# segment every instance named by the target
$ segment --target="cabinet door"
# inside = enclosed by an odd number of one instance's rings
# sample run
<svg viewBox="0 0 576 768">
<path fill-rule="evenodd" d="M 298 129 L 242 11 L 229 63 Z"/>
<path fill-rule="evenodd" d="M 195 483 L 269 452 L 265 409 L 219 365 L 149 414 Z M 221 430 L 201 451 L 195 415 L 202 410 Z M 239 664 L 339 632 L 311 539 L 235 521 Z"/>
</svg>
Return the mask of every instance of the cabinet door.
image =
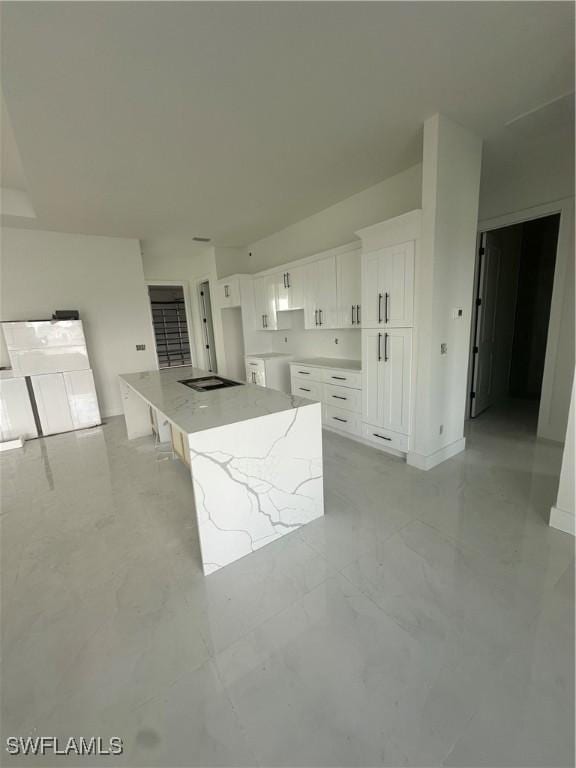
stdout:
<svg viewBox="0 0 576 768">
<path fill-rule="evenodd" d="M 374 251 L 363 256 L 362 282 L 362 305 L 361 310 L 363 327 L 368 328 L 376 328 L 382 325 L 382 297 L 384 290 L 382 283 L 381 259 L 382 251 Z"/>
<path fill-rule="evenodd" d="M 414 241 L 410 241 L 387 249 L 381 259 L 382 281 L 384 288 L 384 324 L 393 327 L 411 326 L 413 322 L 414 280 Z"/>
<path fill-rule="evenodd" d="M 31 377 L 32 384 L 43 434 L 47 435 L 69 431 L 74 429 L 63 373 L 51 373 Z"/>
<path fill-rule="evenodd" d="M 379 330 L 363 330 L 363 359 L 364 371 L 363 394 L 363 420 L 369 423 L 408 435 L 410 428 L 411 363 L 412 347 L 412 329 L 393 329 Z"/>
<path fill-rule="evenodd" d="M 336 261 L 334 256 L 327 258 L 316 262 L 316 286 L 318 301 L 319 316 L 318 316 L 320 328 L 338 328 L 337 296 L 336 277 Z"/>
<path fill-rule="evenodd" d="M 217 305 L 222 308 L 231 307 L 235 307 L 240 305 L 240 292 L 238 279 L 233 278 L 229 280 L 220 280 L 216 285 L 216 297 Z"/>
<path fill-rule="evenodd" d="M 344 328 L 361 326 L 361 262 L 360 251 L 354 251 L 350 253 L 340 254 L 336 257 L 337 277 L 338 326 Z"/>
<path fill-rule="evenodd" d="M 288 310 L 303 309 L 305 300 L 305 267 L 289 268 L 281 273 L 277 282 L 278 298 L 278 302 L 277 306 L 278 310 Z"/>
<path fill-rule="evenodd" d="M 256 328 L 260 330 L 275 330 L 277 326 L 276 310 L 277 280 L 277 275 L 269 275 L 254 279 Z"/>
<path fill-rule="evenodd" d="M 410 327 L 413 323 L 414 283 L 414 261 L 415 245 L 414 240 L 369 253 L 364 256 L 363 271 L 363 303 L 362 310 L 364 327 Z"/>
<path fill-rule="evenodd" d="M 27 439 L 37 437 L 37 430 L 25 378 L 0 379 L 0 441 L 6 441 L 16 439 L 20 437 Z"/>
<path fill-rule="evenodd" d="M 92 370 L 66 372 L 63 374 L 73 425 L 76 429 L 83 428 L 100 424 L 100 415 Z"/>
<path fill-rule="evenodd" d="M 304 306 L 305 314 L 305 328 L 311 328 L 316 329 L 337 327 L 338 323 L 336 284 L 336 269 L 335 256 L 310 263 L 305 269 L 305 302 Z"/>
</svg>

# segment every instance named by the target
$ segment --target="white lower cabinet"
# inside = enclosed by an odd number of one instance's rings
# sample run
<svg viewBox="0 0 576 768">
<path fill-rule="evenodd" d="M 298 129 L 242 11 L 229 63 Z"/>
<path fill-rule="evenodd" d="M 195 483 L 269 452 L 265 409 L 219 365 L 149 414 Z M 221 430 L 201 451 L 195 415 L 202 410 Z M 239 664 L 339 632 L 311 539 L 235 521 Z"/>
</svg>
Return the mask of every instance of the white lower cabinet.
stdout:
<svg viewBox="0 0 576 768">
<path fill-rule="evenodd" d="M 19 438 L 28 439 L 37 437 L 38 434 L 26 381 L 24 377 L 0 378 L 0 442 L 12 440 Z"/>
<path fill-rule="evenodd" d="M 383 429 L 374 425 L 362 423 L 362 436 L 368 441 L 372 443 L 377 447 L 385 449 L 390 448 L 403 452 L 407 452 L 409 448 L 409 436 L 407 435 Z"/>
<path fill-rule="evenodd" d="M 101 422 L 92 371 L 88 369 L 82 371 L 72 371 L 39 375 L 30 377 L 43 436 L 94 426 Z"/>
<path fill-rule="evenodd" d="M 264 362 L 262 360 L 247 358 L 246 361 L 246 381 L 249 383 L 256 384 L 260 386 L 266 386 L 266 375 Z"/>
<path fill-rule="evenodd" d="M 353 371 L 291 363 L 291 390 L 294 395 L 311 399 L 322 402 L 322 420 L 324 426 L 358 437 L 361 437 L 361 375 L 359 371 Z"/>
<path fill-rule="evenodd" d="M 363 406 L 362 411 L 363 421 L 370 425 L 406 435 L 410 432 L 411 369 L 412 361 L 412 328 L 394 328 L 385 330 L 362 330 L 364 375 L 363 386 Z"/>
<path fill-rule="evenodd" d="M 321 382 L 303 378 L 293 377 L 292 380 L 292 393 L 301 397 L 317 400 L 323 403 L 323 386 Z"/>
<path fill-rule="evenodd" d="M 70 412 L 74 430 L 98 425 L 101 421 L 92 370 L 87 369 L 80 371 L 70 371 L 63 374 Z"/>
<path fill-rule="evenodd" d="M 62 373 L 50 373 L 31 377 L 33 390 L 43 435 L 49 435 L 73 430 L 74 426 L 67 393 L 64 377 Z"/>
<path fill-rule="evenodd" d="M 326 405 L 325 408 L 325 425 L 355 435 L 360 435 L 361 429 L 360 414 L 356 414 L 344 409 Z"/>
</svg>

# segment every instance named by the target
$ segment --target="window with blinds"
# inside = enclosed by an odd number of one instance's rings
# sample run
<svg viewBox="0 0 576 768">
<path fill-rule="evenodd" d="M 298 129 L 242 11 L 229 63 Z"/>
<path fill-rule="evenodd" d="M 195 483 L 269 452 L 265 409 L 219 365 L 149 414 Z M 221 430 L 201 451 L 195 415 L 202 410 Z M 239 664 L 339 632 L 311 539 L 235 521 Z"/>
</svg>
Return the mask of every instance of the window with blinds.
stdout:
<svg viewBox="0 0 576 768">
<path fill-rule="evenodd" d="M 167 368 L 192 364 L 186 313 L 186 308 L 183 290 L 182 286 L 149 286 L 149 292 L 159 368 Z"/>
</svg>

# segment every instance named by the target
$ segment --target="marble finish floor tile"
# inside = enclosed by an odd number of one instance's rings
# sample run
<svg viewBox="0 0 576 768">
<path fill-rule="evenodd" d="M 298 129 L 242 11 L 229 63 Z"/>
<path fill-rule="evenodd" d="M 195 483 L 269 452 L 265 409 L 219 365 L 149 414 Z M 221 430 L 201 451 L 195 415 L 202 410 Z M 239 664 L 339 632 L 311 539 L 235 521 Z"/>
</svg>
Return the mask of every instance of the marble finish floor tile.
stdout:
<svg viewBox="0 0 576 768">
<path fill-rule="evenodd" d="M 427 473 L 343 437 L 324 433 L 325 516 L 207 578 L 201 573 L 189 471 L 149 438 L 128 442 L 121 418 L 112 418 L 104 427 L 28 442 L 23 450 L 0 454 L 1 502 L 2 735 L 121 736 L 126 752 L 112 764 L 120 766 L 445 766 L 568 766 L 574 753 L 574 538 L 547 527 L 547 515 L 555 495 L 562 447 L 537 440 L 523 422 L 495 410 L 470 424 L 467 451 Z M 11 759 L 14 765 L 72 765 L 55 756 Z M 102 765 L 103 758 L 82 758 L 82 765 Z"/>
</svg>

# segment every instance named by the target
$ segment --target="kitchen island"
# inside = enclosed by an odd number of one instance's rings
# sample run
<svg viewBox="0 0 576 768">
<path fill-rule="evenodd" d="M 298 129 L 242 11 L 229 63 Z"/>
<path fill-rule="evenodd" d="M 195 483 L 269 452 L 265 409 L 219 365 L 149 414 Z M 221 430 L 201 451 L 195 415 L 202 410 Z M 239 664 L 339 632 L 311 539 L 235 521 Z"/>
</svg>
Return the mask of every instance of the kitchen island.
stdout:
<svg viewBox="0 0 576 768">
<path fill-rule="evenodd" d="M 228 380 L 213 382 L 214 374 L 188 366 L 165 370 L 120 375 L 120 387 L 128 437 L 132 439 L 156 433 L 161 440 L 170 440 L 191 470 L 194 504 L 191 512 L 197 524 L 204 573 L 209 574 L 323 515 L 323 488 L 321 407 L 319 403 L 255 385 Z"/>
</svg>

